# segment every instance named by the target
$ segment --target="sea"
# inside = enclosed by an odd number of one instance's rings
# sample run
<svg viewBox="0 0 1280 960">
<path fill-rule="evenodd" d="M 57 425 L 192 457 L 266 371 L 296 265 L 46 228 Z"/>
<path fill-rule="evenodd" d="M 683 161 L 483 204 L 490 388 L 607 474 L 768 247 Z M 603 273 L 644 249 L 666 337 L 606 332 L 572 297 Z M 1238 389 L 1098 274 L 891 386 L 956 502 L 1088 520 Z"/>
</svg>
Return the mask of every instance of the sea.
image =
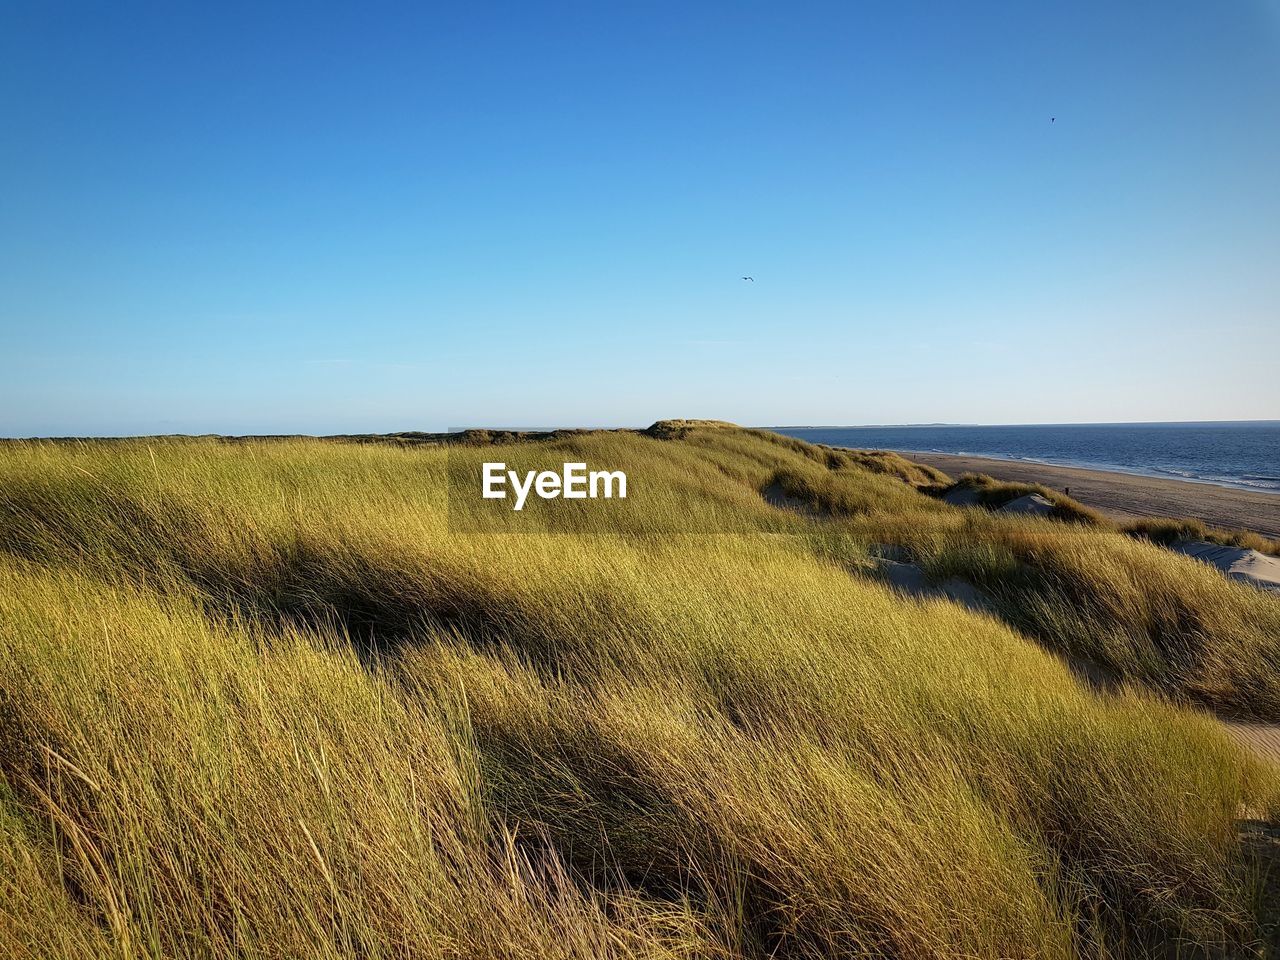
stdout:
<svg viewBox="0 0 1280 960">
<path fill-rule="evenodd" d="M 1207 483 L 1280 495 L 1280 420 L 1254 421 L 985 426 L 937 425 L 829 427 L 775 426 L 774 431 L 815 443 L 852 448 L 970 455 L 1078 467 Z"/>
</svg>

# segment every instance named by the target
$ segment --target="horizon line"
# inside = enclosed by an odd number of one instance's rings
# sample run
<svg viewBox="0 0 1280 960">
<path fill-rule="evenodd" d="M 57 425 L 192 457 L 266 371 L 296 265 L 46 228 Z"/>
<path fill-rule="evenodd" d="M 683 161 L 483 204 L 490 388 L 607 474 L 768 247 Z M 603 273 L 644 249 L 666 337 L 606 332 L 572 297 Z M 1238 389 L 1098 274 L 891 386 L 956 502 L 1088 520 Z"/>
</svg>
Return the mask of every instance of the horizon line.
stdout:
<svg viewBox="0 0 1280 960">
<path fill-rule="evenodd" d="M 408 434 L 446 434 L 462 429 L 477 429 L 519 432 L 553 432 L 559 430 L 642 430 L 651 424 L 641 426 L 616 424 L 611 426 L 550 426 L 537 428 L 493 425 L 440 430 L 410 429 L 332 433 L 289 431 L 269 431 L 244 433 L 192 432 L 93 434 L 0 435 L 2 441 L 143 439 L 152 438 L 280 438 L 284 437 L 317 438 L 403 435 Z M 1197 420 L 1035 422 L 1009 423 L 943 422 L 856 424 L 811 424 L 745 425 L 744 429 L 758 429 L 774 431 L 799 430 L 968 428 L 1031 427 L 1090 427 L 1228 425 L 1257 425 L 1280 424 L 1280 418 Z"/>
</svg>

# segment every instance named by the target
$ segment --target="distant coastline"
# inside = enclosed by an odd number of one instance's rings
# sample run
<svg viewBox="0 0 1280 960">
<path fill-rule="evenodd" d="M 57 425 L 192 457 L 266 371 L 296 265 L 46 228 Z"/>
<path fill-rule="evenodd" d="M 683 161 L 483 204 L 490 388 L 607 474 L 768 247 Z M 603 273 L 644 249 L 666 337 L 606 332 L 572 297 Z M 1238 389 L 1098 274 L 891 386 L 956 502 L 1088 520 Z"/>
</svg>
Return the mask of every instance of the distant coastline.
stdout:
<svg viewBox="0 0 1280 960">
<path fill-rule="evenodd" d="M 1225 420 L 1061 422 L 1029 423 L 926 422 L 914 423 L 850 424 L 799 424 L 776 426 L 762 426 L 757 428 L 780 432 L 795 430 L 847 430 L 952 428 L 975 429 L 1024 428 L 1072 428 L 1085 427 L 1108 428 L 1146 427 L 1159 428 L 1231 426 L 1280 425 L 1280 419 L 1264 418 L 1265 419 Z"/>
<path fill-rule="evenodd" d="M 906 451 L 902 455 L 957 477 L 965 473 L 982 473 L 1006 481 L 1041 484 L 1056 490 L 1069 490 L 1071 497 L 1119 522 L 1153 518 L 1192 518 L 1213 527 L 1248 530 L 1265 537 L 1280 539 L 1280 494 L 1178 479 L 1030 461 Z"/>
<path fill-rule="evenodd" d="M 1245 421 L 982 426 L 926 425 L 870 427 L 777 427 L 772 430 L 808 441 L 842 447 L 891 450 L 908 454 L 979 457 L 998 461 L 1090 470 L 1222 487 L 1280 497 L 1280 420 Z"/>
<path fill-rule="evenodd" d="M 1104 463 L 1063 461 L 1026 457 L 1003 456 L 995 454 L 970 454 L 963 452 L 952 454 L 931 450 L 896 449 L 894 451 L 924 462 L 930 458 L 939 457 L 980 460 L 1014 464 L 1024 464 L 1064 469 L 1106 473 L 1223 488 L 1261 494 L 1265 496 L 1280 496 L 1280 488 L 1245 486 L 1228 481 L 1207 479 L 1191 476 L 1173 476 L 1155 471 L 1145 471 L 1137 467 L 1122 467 Z"/>
</svg>

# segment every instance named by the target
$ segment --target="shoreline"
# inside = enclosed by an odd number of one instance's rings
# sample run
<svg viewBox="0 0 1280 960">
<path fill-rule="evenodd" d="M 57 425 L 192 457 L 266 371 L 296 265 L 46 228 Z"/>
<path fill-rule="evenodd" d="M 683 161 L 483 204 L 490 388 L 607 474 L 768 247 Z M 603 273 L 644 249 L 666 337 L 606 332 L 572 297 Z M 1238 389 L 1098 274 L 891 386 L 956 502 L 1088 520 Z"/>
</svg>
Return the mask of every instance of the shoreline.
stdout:
<svg viewBox="0 0 1280 960">
<path fill-rule="evenodd" d="M 1001 480 L 1038 484 L 1058 490 L 1070 489 L 1070 497 L 1118 521 L 1155 518 L 1194 519 L 1216 528 L 1249 530 L 1265 537 L 1280 539 L 1280 495 L 1190 479 L 1174 479 L 1093 468 L 1060 466 L 1033 461 L 900 450 L 894 451 L 914 461 L 938 468 L 955 478 L 964 473 L 983 473 Z"/>
<path fill-rule="evenodd" d="M 934 450 L 896 449 L 892 451 L 915 459 L 932 456 L 994 461 L 1012 464 L 1026 464 L 1030 466 L 1101 473 L 1156 480 L 1166 480 L 1178 483 L 1188 483 L 1268 496 L 1280 497 L 1280 488 L 1259 487 L 1225 480 L 1218 480 L 1189 476 L 1175 476 L 1165 472 L 1145 472 L 1116 465 L 1078 462 L 1065 462 L 1059 463 L 1027 457 L 1009 457 L 993 454 L 946 453 Z"/>
</svg>

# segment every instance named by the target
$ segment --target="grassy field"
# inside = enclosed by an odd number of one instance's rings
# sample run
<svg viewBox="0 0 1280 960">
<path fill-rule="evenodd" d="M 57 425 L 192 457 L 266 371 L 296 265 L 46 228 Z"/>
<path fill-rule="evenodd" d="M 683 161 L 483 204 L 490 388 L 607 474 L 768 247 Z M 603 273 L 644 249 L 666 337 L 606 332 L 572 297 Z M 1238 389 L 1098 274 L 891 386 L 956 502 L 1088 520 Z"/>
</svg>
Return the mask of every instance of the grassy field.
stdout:
<svg viewBox="0 0 1280 960">
<path fill-rule="evenodd" d="M 581 433 L 524 442 L 457 445 L 188 440 L 10 444 L 0 448 L 0 955 L 7 957 L 732 957 L 1262 957 L 1277 914 L 1265 866 L 1241 840 L 1241 824 L 1280 817 L 1278 770 L 1241 751 L 1212 714 L 1280 722 L 1280 603 L 1159 546 L 1103 527 L 953 508 L 921 492 L 946 478 L 895 457 L 842 453 L 755 431 L 677 423 L 652 433 Z M 629 474 L 626 501 L 532 501 L 522 514 L 493 509 L 463 484 L 489 459 L 529 468 L 579 460 Z M 959 577 L 982 593 L 987 613 L 896 594 L 881 577 L 880 557 L 915 564 L 936 582 Z M 1078 680 L 1073 664 L 1107 676 L 1105 693 Z"/>
</svg>

